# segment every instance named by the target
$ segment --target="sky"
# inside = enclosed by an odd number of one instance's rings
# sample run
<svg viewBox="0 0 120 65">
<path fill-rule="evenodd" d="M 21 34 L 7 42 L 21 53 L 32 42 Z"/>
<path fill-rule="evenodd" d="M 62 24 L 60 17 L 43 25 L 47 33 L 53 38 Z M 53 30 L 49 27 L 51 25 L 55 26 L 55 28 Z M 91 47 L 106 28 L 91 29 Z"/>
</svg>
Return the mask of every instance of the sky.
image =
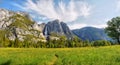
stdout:
<svg viewBox="0 0 120 65">
<path fill-rule="evenodd" d="M 32 18 L 38 23 L 46 23 L 53 20 L 58 19 L 63 22 L 67 23 L 67 25 L 68 25 L 70 29 L 78 29 L 83 27 L 90 26 L 99 28 L 103 28 L 107 26 L 106 23 L 114 17 L 120 16 L 120 0 L 0 0 L 0 8 L 2 8 L 14 11 L 23 11 L 29 13 Z"/>
</svg>

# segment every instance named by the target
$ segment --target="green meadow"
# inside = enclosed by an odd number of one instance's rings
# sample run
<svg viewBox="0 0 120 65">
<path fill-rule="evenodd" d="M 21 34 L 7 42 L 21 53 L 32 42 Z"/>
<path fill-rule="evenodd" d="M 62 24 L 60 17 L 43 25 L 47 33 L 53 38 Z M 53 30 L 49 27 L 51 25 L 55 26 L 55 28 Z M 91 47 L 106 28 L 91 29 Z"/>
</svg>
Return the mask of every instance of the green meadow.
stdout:
<svg viewBox="0 0 120 65">
<path fill-rule="evenodd" d="M 111 46 L 95 47 L 91 47 L 75 48 L 0 48 L 0 65 L 120 65 L 120 46 L 118 45 L 114 45 L 116 46 Z"/>
</svg>

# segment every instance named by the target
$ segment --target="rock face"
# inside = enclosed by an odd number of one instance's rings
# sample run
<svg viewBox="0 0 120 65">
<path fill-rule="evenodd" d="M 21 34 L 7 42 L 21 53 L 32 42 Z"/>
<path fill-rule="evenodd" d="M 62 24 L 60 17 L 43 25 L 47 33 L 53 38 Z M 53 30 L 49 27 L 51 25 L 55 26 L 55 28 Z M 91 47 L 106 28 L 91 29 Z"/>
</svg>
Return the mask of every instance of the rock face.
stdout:
<svg viewBox="0 0 120 65">
<path fill-rule="evenodd" d="M 62 36 L 62 35 L 69 39 L 71 39 L 73 37 L 73 33 L 71 32 L 69 28 L 65 23 L 61 22 L 58 20 L 53 20 L 55 21 L 48 22 L 45 26 L 44 31 L 43 29 L 43 33 L 46 37 L 53 36 Z"/>
<path fill-rule="evenodd" d="M 14 15 L 14 13 L 10 11 L 4 9 L 0 9 L 0 29 L 5 28 L 12 23 L 13 19 L 9 19 L 10 17 Z"/>
<path fill-rule="evenodd" d="M 10 39 L 11 40 L 15 40 L 17 38 L 22 41 L 25 41 L 23 40 L 28 39 L 36 41 L 40 40 L 41 41 L 45 41 L 45 38 L 42 33 L 43 27 L 46 25 L 44 24 L 45 25 L 42 24 L 40 25 L 34 22 L 27 13 L 21 12 L 14 12 L 3 9 L 0 9 L 0 32 L 4 32 L 4 35 L 5 37 Z"/>
<path fill-rule="evenodd" d="M 41 23 L 41 24 L 34 23 L 32 27 L 34 28 L 32 29 L 38 30 L 42 32 L 45 26 L 45 23 Z"/>
<path fill-rule="evenodd" d="M 77 36 L 83 40 L 95 41 L 96 40 L 111 40 L 107 35 L 104 30 L 105 29 L 101 29 L 92 27 L 85 27 L 81 29 L 72 30 L 73 33 Z"/>
<path fill-rule="evenodd" d="M 26 40 L 41 41 L 46 41 L 46 38 L 50 37 L 52 39 L 59 39 L 59 37 L 63 36 L 67 39 L 71 39 L 75 36 L 73 34 L 67 25 L 67 24 L 64 23 L 59 21 L 60 20 L 56 20 L 46 23 L 48 24 L 42 23 L 43 24 L 38 24 L 34 21 L 32 19 L 27 13 L 23 12 L 15 12 L 3 9 L 0 9 L 0 33 L 3 33 L 1 37 L 0 38 L 5 38 L 3 37 L 10 39 L 8 40 L 13 40 L 17 39 L 22 41 Z"/>
</svg>

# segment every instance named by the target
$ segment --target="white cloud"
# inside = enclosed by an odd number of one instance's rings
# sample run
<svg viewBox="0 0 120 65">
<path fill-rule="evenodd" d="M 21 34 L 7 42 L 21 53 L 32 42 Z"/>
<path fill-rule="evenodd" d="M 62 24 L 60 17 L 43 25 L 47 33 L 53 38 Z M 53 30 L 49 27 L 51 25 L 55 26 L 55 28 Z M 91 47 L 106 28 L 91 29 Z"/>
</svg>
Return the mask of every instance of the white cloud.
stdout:
<svg viewBox="0 0 120 65">
<path fill-rule="evenodd" d="M 71 25 L 68 25 L 70 29 L 79 29 L 87 26 L 87 24 L 75 23 Z"/>
<path fill-rule="evenodd" d="M 44 22 L 40 21 L 36 23 L 41 24 Z"/>
<path fill-rule="evenodd" d="M 116 3 L 116 11 L 120 11 L 120 0 L 117 0 Z"/>
<path fill-rule="evenodd" d="M 90 15 L 91 7 L 89 4 L 84 1 L 71 0 L 67 3 L 69 4 L 67 4 L 61 0 L 62 1 L 58 2 L 58 6 L 56 6 L 54 0 L 36 0 L 34 3 L 33 0 L 27 0 L 23 5 L 19 4 L 21 5 L 17 4 L 15 4 L 16 6 L 25 10 L 26 11 L 31 13 L 31 12 L 39 15 L 50 19 L 50 20 L 57 19 L 62 20 L 60 21 L 68 22 L 75 21 L 75 20 L 79 18 L 77 17 L 83 16 L 81 17 L 86 17 Z"/>
<path fill-rule="evenodd" d="M 86 17 L 90 15 L 91 8 L 92 8 L 89 4 L 85 2 L 79 1 L 80 2 L 76 2 L 77 7 L 78 6 L 77 10 L 78 8 L 78 13 L 82 16 Z"/>
<path fill-rule="evenodd" d="M 90 25 L 90 26 L 98 28 L 104 28 L 108 26 L 105 24 L 101 24 L 99 25 Z"/>
<path fill-rule="evenodd" d="M 95 25 L 91 25 L 78 23 L 73 23 L 75 24 L 69 25 L 69 26 L 71 30 L 75 29 L 79 29 L 85 27 L 93 27 L 100 28 L 104 28 L 108 26 L 105 24 Z"/>
</svg>

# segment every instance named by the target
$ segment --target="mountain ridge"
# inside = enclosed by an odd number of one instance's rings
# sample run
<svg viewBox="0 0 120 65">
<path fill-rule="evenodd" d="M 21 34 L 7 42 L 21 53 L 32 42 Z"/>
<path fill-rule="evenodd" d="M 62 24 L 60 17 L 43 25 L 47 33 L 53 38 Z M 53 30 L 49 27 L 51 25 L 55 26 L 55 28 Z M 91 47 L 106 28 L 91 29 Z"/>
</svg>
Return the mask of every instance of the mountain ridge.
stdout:
<svg viewBox="0 0 120 65">
<path fill-rule="evenodd" d="M 73 33 L 77 36 L 83 40 L 95 41 L 98 40 L 110 40 L 110 39 L 105 32 L 104 29 L 92 27 L 82 27 L 84 28 L 72 30 Z"/>
</svg>

